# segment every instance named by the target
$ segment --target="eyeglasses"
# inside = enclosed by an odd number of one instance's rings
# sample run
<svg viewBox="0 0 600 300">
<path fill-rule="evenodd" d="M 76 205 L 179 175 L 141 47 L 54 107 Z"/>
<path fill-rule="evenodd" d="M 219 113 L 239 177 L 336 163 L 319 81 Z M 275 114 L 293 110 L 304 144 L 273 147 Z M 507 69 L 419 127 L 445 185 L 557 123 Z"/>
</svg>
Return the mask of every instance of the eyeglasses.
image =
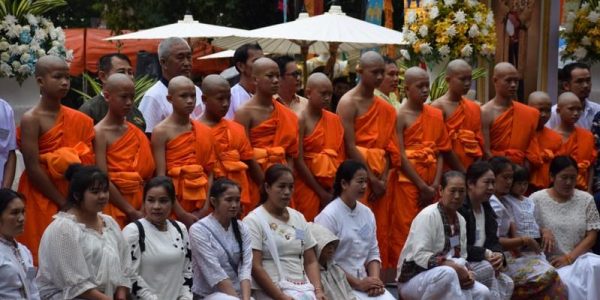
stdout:
<svg viewBox="0 0 600 300">
<path fill-rule="evenodd" d="M 297 78 L 301 76 L 303 74 L 299 71 L 295 71 L 290 73 L 285 73 L 286 76 L 290 76 L 295 77 Z"/>
</svg>

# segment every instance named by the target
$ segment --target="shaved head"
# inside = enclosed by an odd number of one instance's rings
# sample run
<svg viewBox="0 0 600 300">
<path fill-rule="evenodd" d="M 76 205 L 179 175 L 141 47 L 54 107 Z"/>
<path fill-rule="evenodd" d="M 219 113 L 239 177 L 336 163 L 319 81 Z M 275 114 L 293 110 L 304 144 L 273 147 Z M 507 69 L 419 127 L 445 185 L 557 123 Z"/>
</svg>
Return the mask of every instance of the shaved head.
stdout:
<svg viewBox="0 0 600 300">
<path fill-rule="evenodd" d="M 416 81 L 417 80 L 427 78 L 425 79 L 429 79 L 428 72 L 423 69 L 419 67 L 411 67 L 405 71 L 404 78 L 405 76 L 405 85 L 409 85 Z"/>
<path fill-rule="evenodd" d="M 306 88 L 309 89 L 314 87 L 315 86 L 319 86 L 323 84 L 327 84 L 331 85 L 331 81 L 330 80 L 324 73 L 319 72 L 311 74 L 307 80 Z"/>
<path fill-rule="evenodd" d="M 457 73 L 465 71 L 471 72 L 472 70 L 471 66 L 464 60 L 460 59 L 455 59 L 450 62 L 447 66 L 446 73 L 447 76 L 452 76 Z"/>
<path fill-rule="evenodd" d="M 178 76 L 176 77 L 175 77 L 169 81 L 168 89 L 168 93 L 171 94 L 175 93 L 175 91 L 183 87 L 187 87 L 191 86 L 194 87 L 194 84 L 188 77 L 184 76 Z"/>
<path fill-rule="evenodd" d="M 275 68 L 279 70 L 277 63 L 273 60 L 267 57 L 260 57 L 254 61 L 252 68 L 252 74 L 253 76 L 257 76 L 262 74 L 267 70 L 272 69 L 270 68 Z"/>
<path fill-rule="evenodd" d="M 63 69 L 69 69 L 69 67 L 65 60 L 59 57 L 52 55 L 45 55 L 38 60 L 35 66 L 35 73 L 34 73 L 36 77 L 40 77 L 45 76 L 48 72 L 52 70 Z"/>
<path fill-rule="evenodd" d="M 528 100 L 528 105 L 532 106 L 536 106 L 542 104 L 551 104 L 551 100 L 549 95 L 545 92 L 541 91 L 534 91 L 529 95 Z"/>
<path fill-rule="evenodd" d="M 229 84 L 227 80 L 221 76 L 219 75 L 211 74 L 204 78 L 201 85 L 201 89 L 204 95 L 205 94 L 211 95 L 218 88 L 228 88 L 229 90 Z"/>
<path fill-rule="evenodd" d="M 569 105 L 576 102 L 579 103 L 581 103 L 577 95 L 571 92 L 563 92 L 558 98 L 557 106 L 560 108 L 560 107 Z"/>
<path fill-rule="evenodd" d="M 502 77 L 510 73 L 517 73 L 517 69 L 511 64 L 507 62 L 500 62 L 494 67 L 493 74 L 494 77 Z"/>
<path fill-rule="evenodd" d="M 127 75 L 120 73 L 115 73 L 108 77 L 103 86 L 103 91 L 106 93 L 111 93 L 117 90 L 129 88 L 135 91 L 135 86 L 133 80 Z"/>
<path fill-rule="evenodd" d="M 382 67 L 385 65 L 383 57 L 378 53 L 374 51 L 368 51 L 361 55 L 359 62 L 359 67 L 364 68 L 376 66 L 380 66 Z"/>
</svg>

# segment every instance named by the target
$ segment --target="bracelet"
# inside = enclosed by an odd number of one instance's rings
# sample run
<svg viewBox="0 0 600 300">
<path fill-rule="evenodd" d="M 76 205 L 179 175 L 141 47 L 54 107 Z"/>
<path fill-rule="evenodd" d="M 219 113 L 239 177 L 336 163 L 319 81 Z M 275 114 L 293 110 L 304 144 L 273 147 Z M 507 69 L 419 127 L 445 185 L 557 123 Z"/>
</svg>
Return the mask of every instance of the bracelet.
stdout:
<svg viewBox="0 0 600 300">
<path fill-rule="evenodd" d="M 571 256 L 569 254 L 565 254 L 565 256 L 567 260 L 568 264 L 572 264 L 573 261 L 572 260 Z"/>
</svg>

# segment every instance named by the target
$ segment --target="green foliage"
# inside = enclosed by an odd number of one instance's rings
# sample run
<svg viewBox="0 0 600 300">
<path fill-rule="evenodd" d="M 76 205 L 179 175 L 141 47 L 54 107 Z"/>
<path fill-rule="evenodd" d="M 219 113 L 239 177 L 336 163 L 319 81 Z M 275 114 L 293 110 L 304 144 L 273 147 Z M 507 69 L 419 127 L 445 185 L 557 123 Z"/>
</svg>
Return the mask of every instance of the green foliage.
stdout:
<svg viewBox="0 0 600 300">
<path fill-rule="evenodd" d="M 84 102 L 92 98 L 101 93 L 102 87 L 100 83 L 95 79 L 87 73 L 83 73 L 82 77 L 86 82 L 88 86 L 89 92 L 87 93 L 83 91 L 76 89 L 71 89 L 84 98 Z M 153 78 L 146 76 L 135 78 L 135 92 L 134 103 L 137 107 L 143 96 L 147 90 L 155 84 L 157 80 Z"/>
<path fill-rule="evenodd" d="M 38 16 L 43 14 L 55 8 L 63 6 L 68 3 L 64 0 L 0 0 L 0 19 L 2 19 L 8 14 L 15 16 L 17 19 L 24 20 L 25 15 L 30 14 Z"/>
<path fill-rule="evenodd" d="M 434 80 L 430 88 L 430 99 L 436 99 L 440 97 L 445 94 L 448 90 L 448 85 L 445 79 L 446 75 L 446 70 L 444 69 Z M 475 68 L 472 72 L 472 80 L 476 80 L 483 77 L 487 74 L 485 68 Z"/>
</svg>

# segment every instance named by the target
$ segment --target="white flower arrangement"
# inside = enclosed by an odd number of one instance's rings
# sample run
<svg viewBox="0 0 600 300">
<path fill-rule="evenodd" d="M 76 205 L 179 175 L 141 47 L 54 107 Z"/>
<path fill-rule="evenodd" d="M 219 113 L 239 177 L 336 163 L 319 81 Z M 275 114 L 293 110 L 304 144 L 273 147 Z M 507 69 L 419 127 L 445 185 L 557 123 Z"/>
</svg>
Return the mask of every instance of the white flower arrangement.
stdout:
<svg viewBox="0 0 600 300">
<path fill-rule="evenodd" d="M 44 18 L 27 13 L 21 21 L 12 15 L 8 14 L 0 22 L 0 77 L 4 77 L 15 78 L 20 83 L 33 74 L 37 60 L 41 57 L 47 55 L 53 55 L 61 57 L 68 61 L 72 60 L 72 50 L 65 49 L 65 35 L 63 30 L 59 27 L 54 27 L 52 22 Z"/>
<path fill-rule="evenodd" d="M 583 3 L 577 11 L 569 11 L 566 16 L 566 23 L 561 33 L 566 42 L 566 48 L 560 52 L 563 59 L 572 59 L 585 62 L 592 64 L 600 61 L 600 5 L 593 7 L 587 3 Z"/>
</svg>

